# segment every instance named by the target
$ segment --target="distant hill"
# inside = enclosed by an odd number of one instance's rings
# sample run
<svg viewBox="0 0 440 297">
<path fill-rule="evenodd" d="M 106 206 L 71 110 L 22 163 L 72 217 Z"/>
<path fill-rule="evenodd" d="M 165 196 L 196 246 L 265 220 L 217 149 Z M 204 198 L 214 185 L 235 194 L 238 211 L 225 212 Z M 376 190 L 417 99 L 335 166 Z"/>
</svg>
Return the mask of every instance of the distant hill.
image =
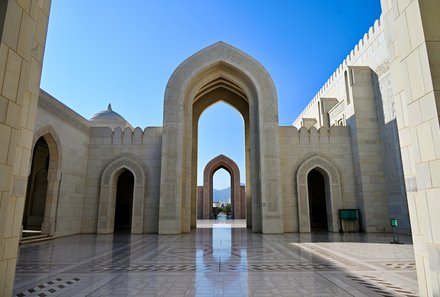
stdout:
<svg viewBox="0 0 440 297">
<path fill-rule="evenodd" d="M 229 187 L 230 188 L 220 189 L 222 190 L 217 189 L 213 189 L 213 201 L 216 202 L 220 201 L 225 202 L 229 202 L 230 197 L 231 193 L 231 188 Z"/>
</svg>

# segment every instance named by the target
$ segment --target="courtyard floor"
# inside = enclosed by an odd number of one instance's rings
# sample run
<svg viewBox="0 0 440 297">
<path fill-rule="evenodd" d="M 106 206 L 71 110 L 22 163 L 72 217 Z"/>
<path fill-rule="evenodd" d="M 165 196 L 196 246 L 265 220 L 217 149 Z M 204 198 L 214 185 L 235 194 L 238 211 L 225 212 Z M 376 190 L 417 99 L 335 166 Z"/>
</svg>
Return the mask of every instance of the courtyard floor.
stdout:
<svg viewBox="0 0 440 297">
<path fill-rule="evenodd" d="M 198 221 L 198 227 L 189 234 L 175 235 L 133 235 L 125 234 L 103 235 L 76 235 L 39 243 L 21 245 L 16 271 L 14 296 L 232 296 L 417 296 L 418 291 L 413 250 L 410 237 L 400 235 L 401 245 L 390 244 L 392 234 L 356 234 L 322 233 L 265 235 L 252 232 L 244 227 L 245 221 Z"/>
</svg>

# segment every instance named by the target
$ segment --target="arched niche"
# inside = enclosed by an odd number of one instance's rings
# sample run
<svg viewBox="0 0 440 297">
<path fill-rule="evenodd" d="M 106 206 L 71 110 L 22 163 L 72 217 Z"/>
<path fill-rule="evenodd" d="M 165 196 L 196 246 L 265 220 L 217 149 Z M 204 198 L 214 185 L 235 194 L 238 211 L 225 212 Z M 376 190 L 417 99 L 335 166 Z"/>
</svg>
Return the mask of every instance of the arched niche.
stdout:
<svg viewBox="0 0 440 297">
<path fill-rule="evenodd" d="M 307 177 L 311 170 L 315 169 L 321 173 L 324 178 L 327 210 L 328 230 L 332 232 L 337 232 L 340 230 L 338 216 L 338 211 L 342 206 L 341 185 L 340 176 L 337 167 L 328 159 L 322 156 L 315 155 L 304 161 L 299 167 L 296 174 L 298 202 L 298 210 L 299 226 L 300 232 L 311 232 L 309 205 L 309 194 Z"/>
<path fill-rule="evenodd" d="M 248 226 L 252 226 L 253 232 L 276 233 L 283 233 L 281 198 L 279 178 L 278 125 L 278 115 L 276 91 L 272 80 L 263 66 L 250 56 L 227 44 L 220 42 L 200 51 L 186 60 L 174 71 L 167 85 L 165 94 L 162 145 L 160 203 L 159 218 L 159 234 L 177 234 L 190 231 L 196 224 L 197 162 L 197 125 L 200 114 L 209 106 L 221 100 L 236 108 L 243 116 L 245 124 L 246 195 Z"/>
<path fill-rule="evenodd" d="M 59 195 L 59 190 L 61 179 L 61 167 L 62 153 L 61 148 L 62 146 L 59 138 L 55 130 L 50 126 L 44 126 L 35 132 L 33 138 L 32 155 L 34 155 L 35 146 L 39 139 L 42 137 L 47 144 L 49 152 L 49 161 L 47 173 L 47 187 L 45 200 L 43 221 L 41 227 L 41 234 L 51 235 L 51 236 L 55 234 L 56 226 L 56 219 Z M 30 189 L 30 185 L 28 185 L 27 198 L 28 199 Z M 32 169 L 32 165 L 31 163 L 30 169 Z M 31 162 L 34 162 L 33 157 Z"/>
<path fill-rule="evenodd" d="M 98 218 L 97 231 L 98 234 L 106 234 L 114 232 L 115 211 L 116 204 L 117 184 L 119 176 L 126 170 L 130 171 L 133 175 L 134 178 L 132 214 L 131 223 L 131 233 L 143 233 L 143 223 L 144 201 L 147 197 L 148 189 L 147 183 L 148 175 L 148 170 L 143 161 L 130 154 L 123 154 L 110 161 L 102 171 L 101 180 Z"/>
<path fill-rule="evenodd" d="M 244 203 L 241 201 L 246 197 L 241 197 L 240 192 L 240 172 L 236 163 L 231 159 L 223 155 L 219 155 L 207 163 L 204 170 L 203 179 L 204 179 L 203 183 L 202 208 L 201 210 L 203 219 L 211 219 L 211 210 L 213 203 L 213 177 L 216 171 L 220 169 L 224 169 L 231 175 L 231 201 L 233 213 L 232 216 L 233 219 L 241 219 L 245 218 L 245 214 Z"/>
</svg>

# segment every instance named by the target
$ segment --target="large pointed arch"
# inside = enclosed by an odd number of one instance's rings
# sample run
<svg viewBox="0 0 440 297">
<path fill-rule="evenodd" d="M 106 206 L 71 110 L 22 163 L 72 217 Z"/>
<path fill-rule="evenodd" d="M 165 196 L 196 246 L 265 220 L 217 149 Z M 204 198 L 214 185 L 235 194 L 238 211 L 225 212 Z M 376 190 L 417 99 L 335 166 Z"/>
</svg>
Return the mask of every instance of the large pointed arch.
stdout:
<svg viewBox="0 0 440 297">
<path fill-rule="evenodd" d="M 339 221 L 337 215 L 339 210 L 342 206 L 341 181 L 339 172 L 336 166 L 330 159 L 320 155 L 314 155 L 304 161 L 299 167 L 296 174 L 297 189 L 299 226 L 300 232 L 311 232 L 310 216 L 309 209 L 309 195 L 307 178 L 310 171 L 314 169 L 318 170 L 324 177 L 326 196 L 327 209 L 328 227 L 329 231 L 336 232 L 340 231 Z"/>
<path fill-rule="evenodd" d="M 33 155 L 36 143 L 41 138 L 43 137 L 48 146 L 49 152 L 49 163 L 47 175 L 47 189 L 44 210 L 44 215 L 40 233 L 53 236 L 55 234 L 56 226 L 56 220 L 60 185 L 62 174 L 61 175 L 62 152 L 61 148 L 62 148 L 61 142 L 55 130 L 52 126 L 48 125 L 39 129 L 35 132 L 33 137 L 32 154 Z M 32 169 L 32 166 L 28 167 Z"/>
<path fill-rule="evenodd" d="M 148 168 L 142 160 L 131 154 L 126 153 L 117 156 L 106 165 L 102 172 L 101 177 L 100 195 L 97 230 L 97 234 L 103 234 L 112 233 L 114 230 L 114 222 L 116 201 L 117 179 L 124 170 L 128 170 L 134 175 L 133 203 L 131 229 L 131 233 L 143 233 L 143 222 L 144 202 L 148 197 Z"/>
<path fill-rule="evenodd" d="M 159 234 L 177 234 L 190 231 L 191 226 L 195 226 L 197 151 L 197 135 L 196 120 L 202 111 L 213 103 L 222 100 L 230 104 L 240 112 L 245 120 L 246 176 L 246 199 L 248 203 L 248 226 L 252 225 L 253 232 L 278 233 L 283 232 L 281 199 L 279 178 L 278 123 L 277 97 L 273 81 L 262 65 L 245 53 L 223 42 L 219 42 L 200 51 L 183 62 L 174 72 L 170 78 L 165 92 L 163 134 L 159 222 Z"/>
</svg>

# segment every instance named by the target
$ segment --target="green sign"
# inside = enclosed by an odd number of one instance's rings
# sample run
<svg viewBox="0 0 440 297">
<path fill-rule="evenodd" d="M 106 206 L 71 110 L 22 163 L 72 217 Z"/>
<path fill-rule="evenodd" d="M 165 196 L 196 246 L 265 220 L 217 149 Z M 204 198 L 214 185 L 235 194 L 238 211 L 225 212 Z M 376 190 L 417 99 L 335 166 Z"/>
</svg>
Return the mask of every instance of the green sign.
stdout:
<svg viewBox="0 0 440 297">
<path fill-rule="evenodd" d="M 393 227 L 397 227 L 398 225 L 397 219 L 393 218 L 391 218 L 390 221 L 391 226 Z"/>
<path fill-rule="evenodd" d="M 341 220 L 355 220 L 359 218 L 358 211 L 357 209 L 340 209 L 340 212 L 339 210 Z"/>
</svg>

